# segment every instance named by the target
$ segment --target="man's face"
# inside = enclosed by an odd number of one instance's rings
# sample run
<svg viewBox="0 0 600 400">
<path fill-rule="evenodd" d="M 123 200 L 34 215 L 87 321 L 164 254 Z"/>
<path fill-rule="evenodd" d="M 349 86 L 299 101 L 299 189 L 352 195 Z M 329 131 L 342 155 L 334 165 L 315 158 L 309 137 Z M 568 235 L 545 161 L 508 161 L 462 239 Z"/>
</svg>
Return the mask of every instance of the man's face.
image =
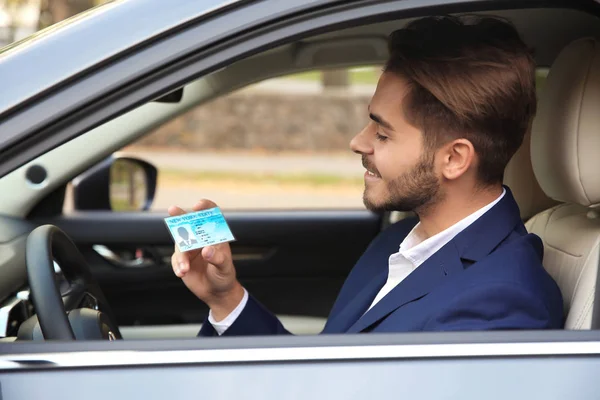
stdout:
<svg viewBox="0 0 600 400">
<path fill-rule="evenodd" d="M 365 168 L 365 189 L 363 197 L 366 208 L 375 211 L 422 211 L 441 199 L 440 180 L 435 171 L 435 155 L 433 151 L 425 149 L 422 132 L 407 122 L 403 113 L 403 101 L 407 88 L 405 82 L 394 74 L 386 72 L 381 77 L 369 108 L 371 121 L 361 132 L 352 139 L 350 146 L 353 151 L 362 155 L 362 161 Z"/>
</svg>

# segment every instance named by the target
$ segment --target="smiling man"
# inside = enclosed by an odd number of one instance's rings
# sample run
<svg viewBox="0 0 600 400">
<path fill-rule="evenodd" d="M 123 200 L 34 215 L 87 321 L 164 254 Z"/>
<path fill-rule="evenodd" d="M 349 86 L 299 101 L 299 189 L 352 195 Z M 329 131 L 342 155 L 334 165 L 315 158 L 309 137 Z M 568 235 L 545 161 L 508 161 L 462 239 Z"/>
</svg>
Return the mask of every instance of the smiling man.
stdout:
<svg viewBox="0 0 600 400">
<path fill-rule="evenodd" d="M 559 329 L 563 323 L 563 303 L 558 287 L 542 266 L 543 245 L 538 237 L 527 233 L 510 190 L 502 185 L 504 169 L 530 127 L 536 108 L 535 65 L 529 50 L 511 25 L 498 19 L 441 17 L 420 19 L 393 33 L 389 41 L 390 56 L 369 107 L 370 122 L 351 142 L 351 149 L 361 156 L 365 170 L 364 204 L 372 211 L 415 211 L 419 220 L 404 220 L 389 227 L 372 242 L 349 275 L 329 316 L 323 333 L 514 329 Z M 248 293 L 237 281 L 229 244 L 223 244 L 185 253 L 175 251 L 172 261 L 174 271 L 194 294 L 209 305 L 211 312 L 199 335 L 233 335 L 287 333 L 280 322 Z M 192 208 L 196 210 L 214 207 L 214 203 L 204 199 Z M 184 214 L 181 208 L 171 207 L 170 215 Z"/>
</svg>

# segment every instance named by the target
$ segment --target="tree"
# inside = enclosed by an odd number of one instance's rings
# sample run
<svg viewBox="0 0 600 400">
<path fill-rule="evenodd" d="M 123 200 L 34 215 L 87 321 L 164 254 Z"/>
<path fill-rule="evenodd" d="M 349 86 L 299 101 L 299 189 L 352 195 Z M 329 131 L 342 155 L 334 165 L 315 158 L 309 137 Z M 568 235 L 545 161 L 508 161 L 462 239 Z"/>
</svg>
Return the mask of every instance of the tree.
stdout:
<svg viewBox="0 0 600 400">
<path fill-rule="evenodd" d="M 9 19 L 8 24 L 4 30 L 0 30 L 0 46 L 13 42 L 15 39 L 15 32 L 20 28 L 24 27 L 20 25 L 19 16 L 26 8 L 35 10 L 39 8 L 39 16 L 37 26 L 27 26 L 26 29 L 42 29 L 86 10 L 97 5 L 107 2 L 109 0 L 0 0 L 0 9 L 4 9 Z"/>
<path fill-rule="evenodd" d="M 40 10 L 39 27 L 41 29 L 82 12 L 104 1 L 92 0 L 41 0 Z"/>
<path fill-rule="evenodd" d="M 0 0 L 0 8 L 4 8 L 5 11 L 9 19 L 8 25 L 4 34 L 0 39 L 0 46 L 13 42 L 15 39 L 15 34 L 19 26 L 19 14 L 23 6 L 34 5 L 34 7 L 37 0 Z"/>
</svg>

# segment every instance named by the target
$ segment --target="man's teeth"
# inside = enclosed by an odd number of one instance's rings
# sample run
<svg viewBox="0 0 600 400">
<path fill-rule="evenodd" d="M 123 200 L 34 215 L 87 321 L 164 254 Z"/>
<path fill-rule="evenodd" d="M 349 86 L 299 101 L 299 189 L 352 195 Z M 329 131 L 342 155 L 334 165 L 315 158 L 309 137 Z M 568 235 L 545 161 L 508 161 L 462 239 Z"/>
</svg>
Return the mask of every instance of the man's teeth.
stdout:
<svg viewBox="0 0 600 400">
<path fill-rule="evenodd" d="M 376 176 L 377 175 L 372 172 L 367 170 L 368 175 L 372 176 Z"/>
</svg>

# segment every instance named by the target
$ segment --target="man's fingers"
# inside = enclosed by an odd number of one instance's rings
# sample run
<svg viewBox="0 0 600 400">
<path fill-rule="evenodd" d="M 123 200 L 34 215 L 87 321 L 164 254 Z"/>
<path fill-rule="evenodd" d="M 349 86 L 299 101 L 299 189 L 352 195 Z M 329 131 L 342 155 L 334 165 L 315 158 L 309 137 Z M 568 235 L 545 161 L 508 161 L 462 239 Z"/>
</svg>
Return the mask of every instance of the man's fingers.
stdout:
<svg viewBox="0 0 600 400">
<path fill-rule="evenodd" d="M 182 208 L 175 206 L 170 206 L 168 209 L 168 214 L 171 216 L 176 216 L 186 214 L 185 210 L 182 209 Z"/>
<path fill-rule="evenodd" d="M 182 267 L 182 264 L 179 257 L 177 253 L 172 254 L 172 267 L 173 271 L 177 277 L 182 278 L 185 274 L 187 271 L 187 269 Z"/>
<path fill-rule="evenodd" d="M 191 267 L 191 263 L 200 253 L 204 259 L 218 267 L 220 267 L 225 263 L 226 259 L 224 252 L 220 251 L 214 251 L 219 249 L 213 246 L 207 247 L 201 250 L 194 250 L 183 253 L 175 245 L 175 250 L 171 260 L 173 270 L 176 276 L 183 278 L 189 271 Z M 217 204 L 207 199 L 202 199 L 192 207 L 193 212 L 217 207 Z M 186 214 L 185 210 L 177 206 L 172 206 L 167 209 L 170 216 L 177 216 Z"/>
<path fill-rule="evenodd" d="M 172 257 L 172 265 L 173 269 L 177 276 L 182 277 L 190 270 L 191 266 L 191 262 L 193 258 L 193 252 L 187 252 L 183 253 L 179 251 L 176 246 L 174 253 Z M 200 252 L 195 251 L 196 255 Z"/>
<path fill-rule="evenodd" d="M 210 200 L 206 199 L 200 199 L 192 208 L 193 211 L 199 211 L 216 207 L 218 207 L 217 204 Z M 167 209 L 170 216 L 176 216 L 186 214 L 186 211 L 181 208 L 177 206 L 171 206 Z"/>
<path fill-rule="evenodd" d="M 202 249 L 202 256 L 205 260 L 219 268 L 223 267 L 227 260 L 226 254 L 220 246 L 209 246 Z"/>
<path fill-rule="evenodd" d="M 217 207 L 217 204 L 210 200 L 206 199 L 201 199 L 200 201 L 195 204 L 192 208 L 193 211 L 198 211 L 212 208 Z"/>
</svg>

